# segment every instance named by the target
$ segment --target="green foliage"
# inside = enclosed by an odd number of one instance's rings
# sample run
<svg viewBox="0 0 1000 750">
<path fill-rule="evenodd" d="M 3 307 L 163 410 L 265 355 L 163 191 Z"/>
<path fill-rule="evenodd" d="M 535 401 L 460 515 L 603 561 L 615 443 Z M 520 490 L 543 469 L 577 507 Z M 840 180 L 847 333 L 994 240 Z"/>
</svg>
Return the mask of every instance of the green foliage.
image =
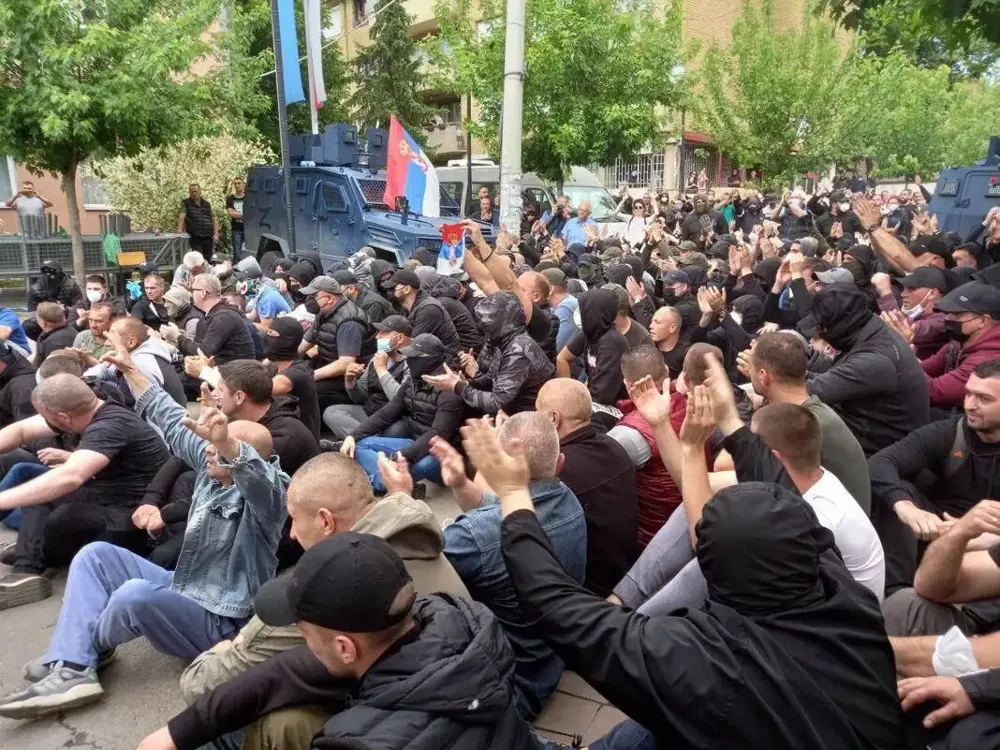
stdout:
<svg viewBox="0 0 1000 750">
<path fill-rule="evenodd" d="M 522 160 L 524 171 L 533 171 L 549 179 L 560 180 L 571 164 L 610 164 L 620 155 L 633 154 L 658 138 L 662 128 L 661 106 L 677 105 L 683 95 L 682 84 L 672 72 L 681 61 L 680 4 L 636 0 L 624 4 L 613 0 L 527 0 L 526 12 Z M 440 37 L 425 47 L 435 65 L 435 87 L 457 94 L 472 94 L 481 109 L 478 123 L 466 125 L 493 153 L 497 153 L 503 94 L 505 4 L 499 0 L 486 0 L 478 5 L 483 23 L 478 27 L 470 0 L 440 0 L 435 11 L 441 28 Z"/>
<path fill-rule="evenodd" d="M 270 0 L 238 0 L 231 9 L 228 31 L 220 42 L 230 63 L 220 74 L 217 80 L 220 96 L 226 103 L 227 110 L 231 113 L 235 133 L 254 139 L 258 133 L 273 150 L 279 150 L 276 86 L 273 47 Z M 324 80 L 328 99 L 318 113 L 321 129 L 325 124 L 350 121 L 350 114 L 346 104 L 350 82 L 350 72 L 335 40 L 322 50 Z M 287 106 L 290 133 L 308 133 L 311 127 L 309 100 Z M 302 80 L 304 88 L 308 88 L 308 70 L 305 55 L 304 9 L 301 2 L 295 5 Z M 324 10 L 327 21 L 333 9 L 329 7 Z"/>
<path fill-rule="evenodd" d="M 375 18 L 370 31 L 371 43 L 354 59 L 356 88 L 350 102 L 354 120 L 363 128 L 376 126 L 388 129 L 390 116 L 395 113 L 412 137 L 422 143 L 426 140 L 424 129 L 432 121 L 439 111 L 424 103 L 419 93 L 426 88 L 421 59 L 417 46 L 408 34 L 411 20 L 402 3 L 397 0 L 379 0 L 374 9 Z"/>
<path fill-rule="evenodd" d="M 903 4 L 898 0 L 822 0 L 818 7 L 821 12 L 826 12 L 849 28 L 864 30 L 870 23 L 876 12 L 884 8 L 891 12 L 898 8 L 898 13 L 919 17 L 931 36 L 953 44 L 962 39 L 975 35 L 992 44 L 1000 44 L 1000 4 L 994 0 L 911 0 Z M 908 21 L 902 21 L 904 26 L 910 25 Z"/>
<path fill-rule="evenodd" d="M 255 164 L 272 162 L 276 158 L 273 152 L 260 142 L 248 141 L 226 134 L 196 138 L 163 148 L 146 150 L 133 157 L 119 157 L 94 164 L 93 169 L 98 174 L 115 210 L 129 215 L 135 227 L 173 231 L 176 226 L 181 200 L 187 196 L 189 183 L 197 183 L 210 203 L 224 233 L 228 232 L 229 220 L 224 203 L 233 177 L 245 176 L 249 168 Z"/>
<path fill-rule="evenodd" d="M 853 55 L 845 57 L 830 22 L 805 13 L 801 26 L 785 31 L 776 31 L 774 0 L 745 1 L 732 29 L 732 45 L 728 50 L 715 45 L 706 52 L 698 77 L 704 93 L 697 99 L 696 124 L 711 133 L 717 145 L 743 165 L 760 167 L 768 178 L 787 178 L 807 170 L 820 169 L 835 161 L 842 152 L 842 136 L 847 113 L 843 105 L 852 95 L 850 77 L 854 62 Z"/>
</svg>

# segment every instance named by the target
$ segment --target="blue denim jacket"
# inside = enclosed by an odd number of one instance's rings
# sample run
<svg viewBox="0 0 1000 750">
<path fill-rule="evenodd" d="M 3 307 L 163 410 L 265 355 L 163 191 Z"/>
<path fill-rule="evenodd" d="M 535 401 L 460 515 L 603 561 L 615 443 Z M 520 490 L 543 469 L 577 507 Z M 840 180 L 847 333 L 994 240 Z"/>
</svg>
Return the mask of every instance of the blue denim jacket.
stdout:
<svg viewBox="0 0 1000 750">
<path fill-rule="evenodd" d="M 558 683 L 563 670 L 563 664 L 541 639 L 533 635 L 529 624 L 522 617 L 520 604 L 506 568 L 501 548 L 501 515 L 498 497 L 486 493 L 480 507 L 460 516 L 444 530 L 445 542 L 444 554 L 459 574 L 474 599 L 488 606 L 502 624 L 515 652 L 515 698 L 519 712 L 527 720 L 533 720 Z M 529 488 L 539 522 L 550 542 L 556 557 L 574 580 L 583 584 L 586 568 L 587 529 L 583 510 L 574 493 L 557 478 L 533 482 Z"/>
<path fill-rule="evenodd" d="M 198 472 L 183 543 L 171 586 L 172 589 L 194 600 L 207 610 L 224 617 L 243 618 L 252 615 L 252 601 L 260 586 L 275 575 L 277 562 L 276 550 L 287 512 L 286 499 L 289 477 L 280 468 L 277 456 L 264 461 L 248 443 L 241 442 L 239 456 L 229 465 L 220 457 L 220 466 L 232 469 L 233 485 L 225 486 L 205 474 L 205 450 L 209 443 L 182 426 L 186 411 L 156 384 L 152 384 L 136 401 L 135 411 L 162 431 L 170 451 Z"/>
</svg>

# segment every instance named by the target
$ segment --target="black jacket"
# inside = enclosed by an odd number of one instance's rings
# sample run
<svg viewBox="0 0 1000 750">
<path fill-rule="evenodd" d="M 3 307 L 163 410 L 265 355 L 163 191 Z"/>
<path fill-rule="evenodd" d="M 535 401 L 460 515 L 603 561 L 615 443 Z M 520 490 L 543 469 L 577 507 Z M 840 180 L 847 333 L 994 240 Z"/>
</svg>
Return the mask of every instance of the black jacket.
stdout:
<svg viewBox="0 0 1000 750">
<path fill-rule="evenodd" d="M 388 300 L 376 293 L 368 289 L 363 285 L 358 285 L 358 293 L 353 302 L 364 311 L 371 323 L 378 323 L 385 319 L 386 317 L 395 313 L 392 304 Z"/>
<path fill-rule="evenodd" d="M 401 452 L 410 465 L 429 455 L 429 445 L 432 438 L 437 435 L 450 443 L 454 440 L 465 418 L 466 407 L 461 397 L 449 391 L 437 391 L 423 383 L 416 385 L 409 377 L 397 391 L 394 398 L 358 426 L 351 434 L 358 441 L 371 436 L 380 434 L 395 422 L 404 419 L 413 442 Z"/>
<path fill-rule="evenodd" d="M 699 242 L 705 232 L 701 219 L 702 215 L 694 211 L 685 215 L 681 223 L 681 240 Z M 727 222 L 720 212 L 710 209 L 707 213 L 707 225 L 716 237 L 727 234 L 729 230 Z"/>
<path fill-rule="evenodd" d="M 537 342 L 551 362 L 555 362 L 558 353 L 556 347 L 559 325 L 559 320 L 550 310 L 547 304 L 543 305 L 534 304 L 531 321 L 527 324 L 526 329 L 531 337 Z"/>
<path fill-rule="evenodd" d="M 418 597 L 412 611 L 416 627 L 384 653 L 360 680 L 352 682 L 332 677 L 305 645 L 282 652 L 216 688 L 168 722 L 169 732 L 179 750 L 192 750 L 215 738 L 245 726 L 261 716 L 285 707 L 318 705 L 334 714 L 311 743 L 312 750 L 520 750 L 539 750 L 543 747 L 517 713 L 513 701 L 514 654 L 496 619 L 482 604 L 446 595 Z"/>
<path fill-rule="evenodd" d="M 511 292 L 497 292 L 483 299 L 476 308 L 476 316 L 487 338 L 487 345 L 478 358 L 479 374 L 467 384 L 459 383 L 455 392 L 470 406 L 484 413 L 495 414 L 502 409 L 509 414 L 534 409 L 536 397 L 542 385 L 555 374 L 555 368 L 538 345 L 525 331 L 525 315 L 519 299 Z"/>
<path fill-rule="evenodd" d="M 22 355 L 8 348 L 5 357 L 6 368 L 0 375 L 0 428 L 16 422 L 36 414 L 31 398 L 33 390 L 36 385 L 35 367 Z"/>
<path fill-rule="evenodd" d="M 416 299 L 410 309 L 405 313 L 412 325 L 412 338 L 424 333 L 429 333 L 436 336 L 457 361 L 457 354 L 460 348 L 460 341 L 454 324 L 449 314 L 439 301 L 422 290 L 418 290 Z"/>
<path fill-rule="evenodd" d="M 320 453 L 317 439 L 309 428 L 301 421 L 296 398 L 289 396 L 274 398 L 269 409 L 259 421 L 272 435 L 274 453 L 279 456 L 281 468 L 290 476 L 304 463 Z"/>
<path fill-rule="evenodd" d="M 34 362 L 36 367 L 40 366 L 50 354 L 54 351 L 65 348 L 72 348 L 76 336 L 78 331 L 68 324 L 54 330 L 41 333 L 38 339 Z"/>
<path fill-rule="evenodd" d="M 774 485 L 750 483 L 722 490 L 705 507 L 696 552 L 708 586 L 708 601 L 704 611 L 682 610 L 674 615 L 648 617 L 586 593 L 569 578 L 557 560 L 533 512 L 520 510 L 502 520 L 502 545 L 506 565 L 527 618 L 560 658 L 613 704 L 651 732 L 661 748 L 748 750 L 903 750 L 903 716 L 896 693 L 895 662 L 875 596 L 853 580 L 835 551 L 832 534 L 821 526 L 807 503 Z"/>
<path fill-rule="evenodd" d="M 161 509 L 161 518 L 168 524 L 187 521 L 197 472 L 191 470 L 183 460 L 172 455 L 161 467 L 153 479 L 148 484 L 140 505 L 153 505 Z"/>
<path fill-rule="evenodd" d="M 213 357 L 216 366 L 238 359 L 256 359 L 254 344 L 247 326 L 247 319 L 241 312 L 224 301 L 220 301 L 209 311 L 199 325 L 199 330 L 194 341 L 183 335 L 178 339 L 178 347 L 184 355 L 197 355 L 199 348 L 207 357 Z"/>
<path fill-rule="evenodd" d="M 165 305 L 161 302 L 153 302 L 144 293 L 135 303 L 132 308 L 130 314 L 134 317 L 139 319 L 146 325 L 153 329 L 158 331 L 161 325 L 165 325 L 169 322 L 169 318 Z"/>
<path fill-rule="evenodd" d="M 589 289 L 579 300 L 583 335 L 586 342 L 584 354 L 589 391 L 594 402 L 602 405 L 614 406 L 618 400 L 627 397 L 620 365 L 622 356 L 630 350 L 627 340 L 615 327 L 618 308 L 618 301 L 614 293 L 606 289 Z"/>
<path fill-rule="evenodd" d="M 813 312 L 824 339 L 840 352 L 826 372 L 816 375 L 807 381 L 807 390 L 835 410 L 854 434 L 867 457 L 902 439 L 913 430 L 927 423 L 929 416 L 929 399 L 927 382 L 919 362 L 904 341 L 868 310 L 865 295 L 855 288 L 835 285 L 820 291 L 813 300 Z"/>
<path fill-rule="evenodd" d="M 924 495 L 940 510 L 958 518 L 982 499 L 995 497 L 1000 485 L 1000 444 L 984 443 L 960 416 L 928 424 L 912 432 L 901 440 L 883 449 L 870 458 L 869 465 L 874 499 L 890 509 L 896 502 L 906 499 L 913 500 L 911 486 L 926 470 L 935 475 L 932 483 L 924 488 Z M 956 437 L 956 427 L 961 418 L 964 436 L 963 460 L 953 461 L 952 455 Z"/>
<path fill-rule="evenodd" d="M 828 242 L 833 242 L 838 239 L 831 236 L 832 227 L 835 222 L 839 222 L 841 226 L 842 237 L 847 237 L 853 240 L 856 233 L 864 231 L 860 220 L 854 212 L 850 210 L 843 214 L 835 216 L 828 210 L 815 220 L 816 229 L 826 238 Z"/>
<path fill-rule="evenodd" d="M 59 263 L 44 263 L 42 269 L 49 268 L 55 271 L 54 275 L 41 274 L 29 288 L 27 298 L 27 307 L 29 311 L 35 311 L 40 302 L 57 302 L 68 308 L 76 307 L 86 302 L 86 297 L 72 276 L 66 275 Z"/>
<path fill-rule="evenodd" d="M 365 312 L 344 295 L 332 309 L 317 315 L 309 332 L 319 351 L 315 364 L 321 366 L 336 361 L 339 357 L 337 338 L 338 329 L 342 324 L 353 322 L 363 326 L 365 330 L 363 335 L 362 356 L 374 354 L 374 330 Z"/>
<path fill-rule="evenodd" d="M 426 290 L 431 296 L 438 300 L 451 318 L 457 333 L 461 350 L 479 352 L 483 347 L 485 339 L 478 327 L 471 311 L 464 303 L 458 300 L 462 290 L 460 282 L 447 276 L 437 275 Z"/>
<path fill-rule="evenodd" d="M 625 450 L 614 440 L 589 424 L 560 439 L 560 451 L 565 458 L 559 477 L 575 494 L 584 510 L 587 529 L 586 577 L 583 587 L 601 597 L 606 597 L 632 566 L 639 554 L 637 543 L 638 511 L 635 468 Z"/>
</svg>

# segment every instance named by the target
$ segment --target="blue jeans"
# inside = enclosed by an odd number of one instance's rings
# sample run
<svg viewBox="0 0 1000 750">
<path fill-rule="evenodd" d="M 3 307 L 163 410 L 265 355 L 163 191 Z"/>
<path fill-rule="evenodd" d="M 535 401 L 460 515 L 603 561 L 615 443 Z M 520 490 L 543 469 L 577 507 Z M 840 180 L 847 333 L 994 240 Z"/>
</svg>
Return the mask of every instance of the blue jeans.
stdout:
<svg viewBox="0 0 1000 750">
<path fill-rule="evenodd" d="M 0 491 L 6 490 L 24 483 L 48 471 L 48 467 L 39 463 L 22 462 L 14 465 L 0 481 Z M 21 524 L 22 512 L 20 508 L 15 508 L 3 520 L 4 525 L 11 529 L 18 530 Z"/>
<path fill-rule="evenodd" d="M 601 738 L 589 745 L 589 750 L 657 750 L 657 744 L 652 734 L 639 724 L 631 720 L 626 720 L 616 726 L 609 732 Z"/>
<path fill-rule="evenodd" d="M 44 662 L 49 663 L 60 660 L 96 667 L 99 654 L 144 635 L 157 650 L 170 655 L 190 659 L 219 642 L 233 637 L 245 621 L 232 619 L 211 613 L 192 600 L 171 590 L 172 573 L 127 550 L 105 542 L 93 542 L 82 548 L 73 558 L 58 620 Z"/>
<path fill-rule="evenodd" d="M 378 453 L 383 452 L 388 456 L 407 447 L 415 441 L 408 438 L 393 438 L 378 436 L 373 436 L 362 440 L 356 444 L 355 457 L 356 461 L 365 469 L 374 490 L 380 492 L 385 492 L 385 488 L 377 465 Z M 408 468 L 414 481 L 425 479 L 440 483 L 441 479 L 441 472 L 439 462 L 429 454 Z"/>
<path fill-rule="evenodd" d="M 233 253 L 232 262 L 234 265 L 242 259 L 242 252 L 244 241 L 244 230 L 232 230 L 232 239 Z"/>
</svg>

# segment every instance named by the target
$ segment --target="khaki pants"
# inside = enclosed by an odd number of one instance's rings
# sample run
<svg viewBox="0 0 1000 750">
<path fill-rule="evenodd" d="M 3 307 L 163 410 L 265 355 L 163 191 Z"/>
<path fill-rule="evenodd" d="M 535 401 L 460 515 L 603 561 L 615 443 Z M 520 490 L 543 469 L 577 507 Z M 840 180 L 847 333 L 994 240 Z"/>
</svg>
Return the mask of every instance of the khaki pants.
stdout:
<svg viewBox="0 0 1000 750">
<path fill-rule="evenodd" d="M 247 731 L 244 739 L 243 750 L 309 750 L 313 738 L 322 728 L 330 713 L 325 709 L 305 706 L 280 710 L 267 715 L 250 726 Z"/>
</svg>

